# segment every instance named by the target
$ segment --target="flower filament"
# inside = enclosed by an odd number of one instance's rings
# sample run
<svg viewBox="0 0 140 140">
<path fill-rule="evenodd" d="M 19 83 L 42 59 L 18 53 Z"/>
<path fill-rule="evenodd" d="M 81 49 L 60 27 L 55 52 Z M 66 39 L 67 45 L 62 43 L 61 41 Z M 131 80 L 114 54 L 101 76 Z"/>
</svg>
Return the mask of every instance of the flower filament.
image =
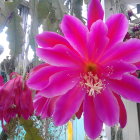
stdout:
<svg viewBox="0 0 140 140">
<path fill-rule="evenodd" d="M 89 95 L 90 96 L 95 96 L 97 94 L 101 93 L 101 91 L 103 88 L 103 84 L 101 80 L 101 79 L 98 78 L 97 74 L 95 75 L 92 74 L 92 72 L 89 72 L 83 76 L 83 79 L 81 83 L 82 87 L 86 88 Z"/>
</svg>

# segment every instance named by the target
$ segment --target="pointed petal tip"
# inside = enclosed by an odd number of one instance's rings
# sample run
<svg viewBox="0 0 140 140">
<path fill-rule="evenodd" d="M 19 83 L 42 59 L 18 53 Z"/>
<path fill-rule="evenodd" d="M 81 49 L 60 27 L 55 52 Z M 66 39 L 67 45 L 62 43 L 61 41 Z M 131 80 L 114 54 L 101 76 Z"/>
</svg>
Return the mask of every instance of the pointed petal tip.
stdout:
<svg viewBox="0 0 140 140">
<path fill-rule="evenodd" d="M 113 46 L 115 43 L 122 42 L 128 30 L 129 24 L 127 17 L 123 14 L 121 13 L 117 14 L 114 14 L 109 17 L 106 22 L 106 24 L 108 27 L 108 36 L 110 40 L 110 42 L 109 46 Z"/>
<path fill-rule="evenodd" d="M 88 24 L 88 28 L 90 29 L 91 25 L 96 21 L 100 19 L 103 20 L 104 15 L 104 11 L 101 4 L 99 0 L 91 0 L 88 6 L 88 22 L 87 20 Z"/>
</svg>

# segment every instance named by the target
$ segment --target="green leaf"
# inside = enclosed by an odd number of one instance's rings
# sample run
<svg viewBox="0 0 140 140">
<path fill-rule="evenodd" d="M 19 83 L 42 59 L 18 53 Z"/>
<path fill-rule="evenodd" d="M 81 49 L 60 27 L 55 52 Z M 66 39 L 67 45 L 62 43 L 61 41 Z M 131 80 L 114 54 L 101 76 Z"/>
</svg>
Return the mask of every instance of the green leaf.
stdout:
<svg viewBox="0 0 140 140">
<path fill-rule="evenodd" d="M 1 0 L 0 3 L 0 29 L 1 31 L 3 27 L 6 19 L 5 14 L 5 9 L 4 0 Z"/>
<path fill-rule="evenodd" d="M 14 10 L 15 12 L 15 10 L 17 6 L 18 5 L 14 2 L 5 2 L 5 6 L 6 16 L 9 16 Z"/>
<path fill-rule="evenodd" d="M 57 31 L 59 27 L 59 21 L 57 20 L 54 22 L 50 22 L 52 21 L 48 19 L 50 18 L 48 18 L 44 20 L 42 26 L 43 24 L 43 28 L 44 32 L 45 30 L 57 32 Z"/>
<path fill-rule="evenodd" d="M 22 46 L 24 43 L 24 34 L 23 29 L 21 25 L 21 18 L 17 13 L 17 11 L 13 11 L 15 12 L 12 12 L 10 21 L 7 26 L 8 27 L 7 32 L 7 40 L 9 41 L 9 45 L 10 51 L 11 56 L 16 56 L 22 52 Z"/>
<path fill-rule="evenodd" d="M 0 3 L 0 31 L 2 31 L 5 26 L 6 26 L 8 22 L 11 17 L 12 13 L 14 12 L 21 1 L 22 0 L 14 0 L 14 2 L 8 2 L 10 1 L 6 2 L 8 1 L 5 2 L 4 0 L 1 0 Z"/>
<path fill-rule="evenodd" d="M 37 16 L 38 18 L 37 14 L 38 15 L 37 9 L 38 1 L 36 0 L 30 0 L 29 5 L 30 3 L 30 7 L 31 19 L 32 19 L 31 23 L 31 27 L 29 37 L 29 44 L 34 52 L 35 52 L 35 49 L 37 46 L 35 39 L 35 37 L 38 33 L 38 27 L 39 25 L 38 20 Z"/>
<path fill-rule="evenodd" d="M 33 126 L 33 120 L 25 120 L 22 118 L 20 118 L 20 123 L 24 128 L 26 132 L 26 134 L 24 138 L 26 140 L 42 140 L 44 139 L 40 136 L 39 135 L 39 130 Z"/>
<path fill-rule="evenodd" d="M 83 0 L 73 0 L 73 6 L 72 4 L 73 10 L 73 14 L 82 21 L 83 21 L 82 12 L 82 10 Z"/>
<path fill-rule="evenodd" d="M 52 0 L 52 6 L 54 7 L 55 11 L 55 15 L 58 20 L 61 20 L 64 14 L 68 13 L 68 9 L 67 9 L 65 5 L 64 7 L 64 0 Z"/>
<path fill-rule="evenodd" d="M 43 20 L 43 19 L 47 18 L 47 17 L 49 13 L 50 3 L 49 4 L 48 0 L 39 0 L 38 7 L 37 5 L 38 19 L 38 20 L 40 24 Z"/>
<path fill-rule="evenodd" d="M 31 135 L 28 133 L 27 132 L 24 138 L 26 140 L 33 140 Z"/>
<path fill-rule="evenodd" d="M 26 126 L 28 129 L 28 127 L 32 127 L 33 125 L 33 121 L 31 120 L 25 120 L 22 118 L 20 118 L 20 124 Z"/>
<path fill-rule="evenodd" d="M 42 24 L 43 26 L 43 30 L 48 30 L 57 32 L 58 31 L 60 22 L 63 17 L 64 14 L 68 13 L 68 9 L 66 5 L 64 5 L 65 0 L 40 0 L 38 6 L 38 18 L 39 24 Z"/>
</svg>

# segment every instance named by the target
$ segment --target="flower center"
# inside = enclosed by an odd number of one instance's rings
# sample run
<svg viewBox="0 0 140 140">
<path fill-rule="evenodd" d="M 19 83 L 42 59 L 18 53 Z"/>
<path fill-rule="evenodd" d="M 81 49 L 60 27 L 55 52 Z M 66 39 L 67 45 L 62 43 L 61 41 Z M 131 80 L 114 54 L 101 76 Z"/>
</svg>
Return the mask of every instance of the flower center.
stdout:
<svg viewBox="0 0 140 140">
<path fill-rule="evenodd" d="M 90 62 L 86 64 L 86 72 L 96 71 L 96 64 Z"/>
<path fill-rule="evenodd" d="M 17 105 L 13 104 L 9 107 L 13 109 L 14 108 L 16 108 L 16 106 Z"/>
<path fill-rule="evenodd" d="M 82 76 L 83 80 L 80 82 L 81 86 L 85 88 L 86 89 L 88 94 L 90 95 L 88 96 L 95 96 L 97 94 L 101 93 L 102 88 L 103 90 L 103 85 L 102 80 L 98 78 L 97 73 L 96 75 L 92 75 L 94 74 L 90 71 L 91 72 L 88 72 Z"/>
</svg>

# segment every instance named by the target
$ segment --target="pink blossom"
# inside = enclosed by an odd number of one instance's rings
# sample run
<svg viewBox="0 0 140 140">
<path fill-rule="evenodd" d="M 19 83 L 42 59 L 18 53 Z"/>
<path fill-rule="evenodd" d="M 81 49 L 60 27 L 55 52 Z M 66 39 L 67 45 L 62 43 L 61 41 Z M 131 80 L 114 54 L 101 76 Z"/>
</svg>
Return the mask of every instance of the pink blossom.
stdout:
<svg viewBox="0 0 140 140">
<path fill-rule="evenodd" d="M 51 117 L 54 111 L 55 106 L 56 102 L 59 98 L 59 97 L 48 98 L 41 96 L 38 94 L 37 94 L 34 99 L 34 107 L 35 113 L 37 116 L 41 116 L 42 119 L 46 118 Z"/>
<path fill-rule="evenodd" d="M 33 113 L 33 108 L 32 97 L 31 93 L 32 94 L 31 90 L 27 87 L 26 83 L 27 82 L 23 80 L 22 76 L 21 76 L 16 73 L 13 73 L 10 75 L 11 79 L 0 87 L 0 120 L 8 122 L 13 118 L 18 116 L 17 115 L 20 117 L 21 115 L 24 119 L 28 119 Z"/>
<path fill-rule="evenodd" d="M 100 132 L 101 132 L 103 123 L 110 126 L 113 126 L 119 122 L 121 127 L 125 127 L 127 118 L 125 108 L 120 96 L 126 99 L 137 102 L 140 102 L 140 80 L 131 74 L 137 70 L 136 64 L 140 61 L 140 40 L 136 39 L 131 39 L 123 43 L 123 41 L 128 29 L 128 19 L 122 14 L 116 14 L 111 16 L 105 23 L 103 22 L 104 12 L 100 3 L 99 0 L 91 0 L 88 9 L 88 14 L 87 27 L 77 18 L 69 15 L 65 15 L 61 23 L 61 29 L 64 35 L 64 36 L 51 32 L 47 32 L 37 35 L 36 39 L 39 46 L 42 46 L 37 49 L 37 55 L 47 63 L 37 67 L 36 71 L 32 72 L 28 81 L 28 85 L 32 88 L 39 91 L 37 101 L 43 103 L 43 98 L 52 98 L 59 96 L 59 99 L 56 101 L 52 115 L 51 115 L 56 125 L 62 125 L 68 122 L 72 117 L 75 114 L 80 117 L 82 112 L 84 116 L 84 127 L 88 136 L 93 139 L 99 136 Z M 38 114 L 42 115 L 46 110 L 48 108 L 44 105 L 38 106 L 41 113 Z M 43 97 L 39 100 L 42 95 Z"/>
</svg>

